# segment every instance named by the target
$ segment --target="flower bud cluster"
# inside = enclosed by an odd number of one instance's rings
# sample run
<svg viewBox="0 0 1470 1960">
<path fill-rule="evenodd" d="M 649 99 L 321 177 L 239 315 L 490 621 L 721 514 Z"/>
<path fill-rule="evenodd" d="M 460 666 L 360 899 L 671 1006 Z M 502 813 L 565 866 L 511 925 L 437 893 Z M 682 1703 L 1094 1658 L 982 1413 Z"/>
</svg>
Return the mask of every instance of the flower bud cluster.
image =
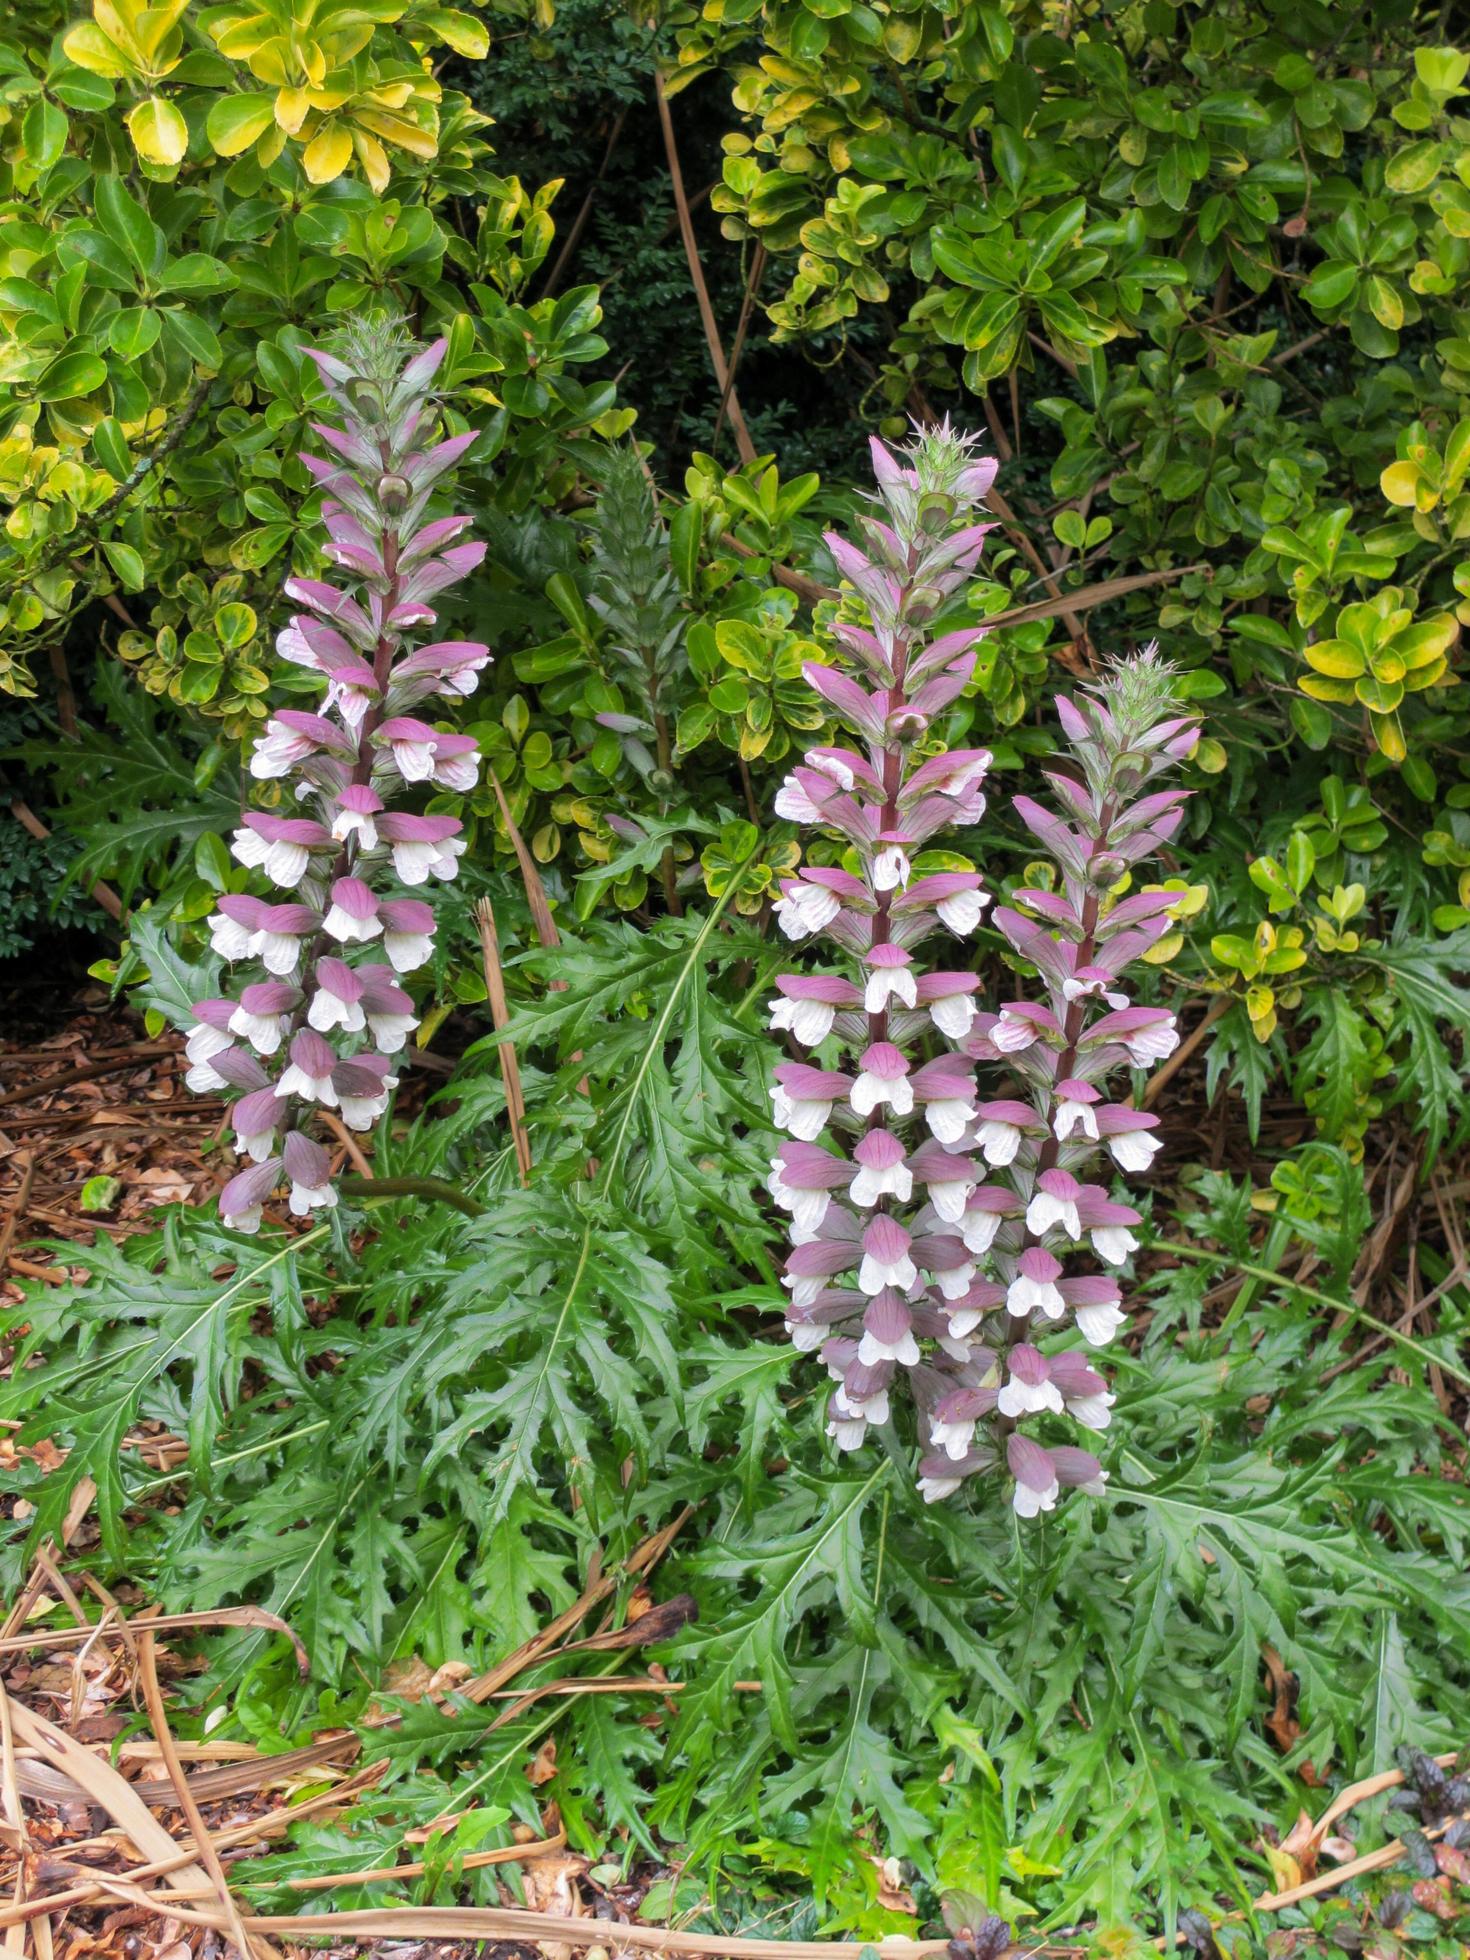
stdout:
<svg viewBox="0 0 1470 1960">
<path fill-rule="evenodd" d="M 378 1121 L 397 1082 L 394 1060 L 418 1024 L 404 980 L 431 958 L 436 921 L 422 888 L 454 877 L 464 846 L 459 818 L 403 807 L 427 790 L 467 791 L 477 779 L 477 745 L 431 720 L 434 699 L 467 697 L 491 656 L 484 644 L 454 640 L 409 647 L 409 637 L 436 624 L 433 599 L 475 570 L 486 547 L 461 540 L 470 518 L 428 515 L 438 485 L 476 438 L 473 433 L 433 442 L 432 383 L 447 350 L 444 340 L 406 356 L 391 333 L 371 326 L 352 335 L 344 357 L 310 352 L 343 426 L 312 425 L 330 454 L 302 458 L 322 489 L 328 556 L 343 582 L 291 577 L 284 592 L 300 609 L 276 640 L 279 653 L 315 676 L 321 693 L 315 709 L 285 708 L 270 718 L 249 759 L 251 777 L 282 786 L 280 809 L 246 811 L 231 848 L 239 863 L 262 874 L 284 897 L 225 894 L 208 922 L 213 946 L 245 981 L 231 996 L 197 1001 L 187 1045 L 189 1085 L 197 1092 L 232 1094 L 236 1146 L 251 1162 L 224 1187 L 219 1207 L 227 1225 L 257 1230 L 263 1206 L 284 1182 L 297 1216 L 336 1202 L 327 1149 L 313 1132 L 317 1112 L 330 1109 L 350 1130 L 367 1131 Z"/>
<path fill-rule="evenodd" d="M 841 957 L 829 969 L 778 978 L 770 1025 L 846 1066 L 789 1061 L 775 1068 L 774 1121 L 789 1137 L 772 1161 L 771 1196 L 792 1218 L 787 1329 L 799 1350 L 818 1351 L 834 1383 L 827 1427 L 841 1449 L 859 1447 L 869 1424 L 886 1422 L 901 1387 L 915 1404 L 923 1449 L 919 1488 L 933 1501 L 977 1473 L 1004 1474 L 1020 1516 L 1052 1509 L 1064 1484 L 1100 1491 L 1107 1475 L 1089 1450 L 1036 1436 L 1105 1428 L 1113 1398 L 1089 1359 L 1125 1322 L 1116 1269 L 1135 1251 L 1139 1212 L 1111 1194 L 1111 1174 L 1148 1168 L 1158 1119 L 1108 1098 L 1104 1083 L 1122 1066 L 1149 1067 L 1178 1044 L 1171 1014 L 1132 1002 L 1121 975 L 1168 929 L 1168 893 L 1112 896 L 1129 871 L 1173 835 L 1185 793 L 1146 787 L 1194 746 L 1195 725 L 1171 712 L 1172 675 L 1149 650 L 1057 710 L 1073 753 L 1047 770 L 1062 812 L 1019 797 L 1014 808 L 1058 867 L 1054 889 L 1019 891 L 991 922 L 1038 979 L 1036 995 L 984 1006 L 963 956 L 935 965 L 917 954 L 935 932 L 972 936 L 990 900 L 977 873 L 915 866 L 919 853 L 944 831 L 981 818 L 986 750 L 932 752 L 934 723 L 970 680 L 982 627 L 945 632 L 940 615 L 974 568 L 990 526 L 972 519 L 996 472 L 947 427 L 919 436 L 902 461 L 873 441 L 878 507 L 858 520 L 865 549 L 834 536 L 827 543 L 869 620 L 832 629 L 862 677 L 812 662 L 804 675 L 858 738 L 857 746 L 813 749 L 778 792 L 777 814 L 838 834 L 855 869 L 808 867 L 784 883 L 776 918 L 788 938 L 823 937 Z"/>
</svg>

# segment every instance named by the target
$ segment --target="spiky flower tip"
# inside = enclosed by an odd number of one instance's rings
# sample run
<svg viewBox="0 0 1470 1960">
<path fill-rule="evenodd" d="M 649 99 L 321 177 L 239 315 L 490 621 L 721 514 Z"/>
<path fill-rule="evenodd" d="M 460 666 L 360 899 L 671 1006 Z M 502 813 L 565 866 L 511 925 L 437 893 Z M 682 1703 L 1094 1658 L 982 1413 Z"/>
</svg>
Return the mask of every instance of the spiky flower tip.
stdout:
<svg viewBox="0 0 1470 1960">
<path fill-rule="evenodd" d="M 1114 1398 L 1088 1358 L 1125 1324 L 1120 1284 L 1110 1271 L 1078 1270 L 1079 1256 L 1119 1269 L 1135 1250 L 1140 1213 L 1111 1192 L 1110 1172 L 1147 1169 L 1159 1119 L 1107 1098 L 1102 1084 L 1121 1067 L 1148 1068 L 1178 1045 L 1171 1014 L 1133 1003 L 1120 977 L 1169 927 L 1167 892 L 1117 897 L 1117 887 L 1178 828 L 1184 794 L 1138 792 L 1194 745 L 1195 725 L 1167 712 L 1173 685 L 1152 650 L 1113 669 L 1098 690 L 1056 704 L 1072 753 L 1048 768 L 1063 814 L 1018 797 L 1014 809 L 1057 864 L 1052 888 L 1020 891 L 992 923 L 1038 977 L 1035 996 L 980 1006 L 978 978 L 959 956 L 917 957 L 937 933 L 968 939 L 990 901 L 979 873 L 924 868 L 917 853 L 947 829 L 973 825 L 985 809 L 986 750 L 935 751 L 946 710 L 969 684 L 982 627 L 943 630 L 943 614 L 974 569 L 990 525 L 971 521 L 996 469 L 947 427 L 921 436 L 901 458 L 873 443 L 878 510 L 859 519 L 866 550 L 833 535 L 826 542 L 869 620 L 832 628 L 855 671 L 811 663 L 804 674 L 857 741 L 810 751 L 777 795 L 776 814 L 836 834 L 857 869 L 809 867 L 784 883 L 776 919 L 789 938 L 826 937 L 839 957 L 831 968 L 778 978 L 770 1024 L 821 1058 L 779 1064 L 772 1093 L 775 1122 L 791 1136 L 772 1159 L 771 1196 L 792 1218 L 786 1326 L 799 1350 L 819 1350 L 834 1383 L 827 1429 L 842 1450 L 861 1446 L 869 1424 L 889 1422 L 899 1393 L 913 1400 L 923 1443 L 919 1489 L 932 1501 L 976 1475 L 1004 1476 L 1018 1515 L 1051 1510 L 1064 1484 L 1100 1492 L 1107 1476 L 1096 1456 L 1055 1434 L 1105 1428 Z"/>
<path fill-rule="evenodd" d="M 328 557 L 342 581 L 290 577 L 284 595 L 300 608 L 276 640 L 281 657 L 315 675 L 321 693 L 313 709 L 285 708 L 270 718 L 249 759 L 251 777 L 282 786 L 275 807 L 247 811 L 233 841 L 233 855 L 286 895 L 275 902 L 247 893 L 224 895 L 209 923 L 215 951 L 245 972 L 237 994 L 195 1002 L 188 1079 L 195 1092 L 231 1095 L 237 1147 L 251 1162 L 224 1187 L 219 1206 L 227 1224 L 257 1230 L 263 1207 L 284 1182 L 297 1216 L 336 1203 L 328 1152 L 317 1133 L 320 1110 L 333 1110 L 349 1128 L 366 1132 L 382 1117 L 397 1081 L 393 1061 L 418 1023 L 403 980 L 432 957 L 435 914 L 415 893 L 433 880 L 453 878 L 464 846 L 457 816 L 413 808 L 432 789 L 463 793 L 477 781 L 475 740 L 428 719 L 433 701 L 470 695 L 491 654 L 477 641 L 437 641 L 411 649 L 410 638 L 437 623 L 432 601 L 479 565 L 485 546 L 460 540 L 471 519 L 431 513 L 440 483 L 476 438 L 474 432 L 433 443 L 429 403 L 447 343 L 416 349 L 393 320 L 369 319 L 346 330 L 337 353 L 309 350 L 341 422 L 313 424 L 329 455 L 301 458 L 321 488 Z"/>
</svg>

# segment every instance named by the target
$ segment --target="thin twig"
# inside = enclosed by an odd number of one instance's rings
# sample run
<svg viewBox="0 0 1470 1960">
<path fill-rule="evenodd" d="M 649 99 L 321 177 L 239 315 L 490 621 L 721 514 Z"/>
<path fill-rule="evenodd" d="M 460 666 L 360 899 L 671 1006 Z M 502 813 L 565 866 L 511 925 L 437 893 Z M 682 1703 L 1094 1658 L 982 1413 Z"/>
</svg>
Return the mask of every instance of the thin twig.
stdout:
<svg viewBox="0 0 1470 1960">
<path fill-rule="evenodd" d="M 1169 1081 L 1188 1061 L 1200 1046 L 1215 1023 L 1227 1010 L 1231 1003 L 1229 995 L 1219 993 L 1211 1002 L 1201 1020 L 1150 1080 L 1141 1099 L 1140 1107 L 1146 1110 L 1151 1109 Z"/>
<path fill-rule="evenodd" d="M 37 1159 L 32 1155 L 27 1157 L 23 1170 L 18 1194 L 0 1229 L 0 1273 L 4 1270 L 18 1228 L 27 1211 L 30 1200 Z"/>
<path fill-rule="evenodd" d="M 531 1180 L 532 1158 L 522 1082 L 515 1046 L 507 1037 L 498 1044 L 499 1062 L 504 1089 L 507 1116 L 511 1129 L 520 1184 L 528 1188 Z M 497 1031 L 503 1034 L 511 1021 L 492 901 L 485 895 L 473 906 L 481 944 L 484 974 L 493 1023 Z"/>
<path fill-rule="evenodd" d="M 106 500 L 83 520 L 85 532 L 95 534 L 99 527 L 131 498 L 158 464 L 164 461 L 178 446 L 207 399 L 216 377 L 211 375 L 199 378 L 179 414 L 167 428 L 156 448 L 138 462 L 130 473 Z M 23 571 L 5 590 L 13 590 L 30 583 L 67 557 L 72 556 L 86 539 L 73 530 L 44 548 L 34 563 Z M 133 623 L 123 608 L 123 616 L 129 625 Z"/>
<path fill-rule="evenodd" d="M 755 245 L 730 354 L 727 377 L 720 399 L 711 442 L 711 452 L 715 451 L 726 414 L 737 371 L 744 349 L 754 303 L 767 264 L 767 253 L 764 243 L 758 240 Z"/>
<path fill-rule="evenodd" d="M 321 1119 L 330 1132 L 336 1137 L 360 1176 L 369 1181 L 374 1179 L 373 1168 L 356 1139 L 341 1120 L 330 1111 L 318 1110 Z"/>
<path fill-rule="evenodd" d="M 216 1848 L 186 1776 L 173 1741 L 157 1671 L 154 1633 L 142 1627 L 138 1634 L 139 1676 L 144 1698 L 165 1763 L 178 1794 L 180 1805 L 197 1845 L 199 1857 L 217 1889 L 227 1925 L 244 1960 L 261 1949 L 253 1944 L 243 1925 Z"/>
<path fill-rule="evenodd" d="M 34 1099 L 56 1089 L 72 1086 L 144 1065 L 145 1057 L 135 1055 L 130 1057 L 120 1056 L 108 1061 L 88 1064 L 41 1077 L 0 1094 L 0 1106 L 8 1106 Z"/>
<path fill-rule="evenodd" d="M 543 287 L 541 298 L 550 298 L 556 293 L 573 257 L 591 213 L 597 191 L 606 175 L 626 121 L 628 110 L 625 104 L 618 112 L 613 122 L 601 162 L 589 186 L 577 215 L 564 240 Z"/>
<path fill-rule="evenodd" d="M 654 82 L 657 107 L 685 253 L 716 380 L 726 398 L 729 418 L 742 464 L 754 463 L 757 453 L 745 423 L 738 397 L 733 390 L 717 323 L 701 265 L 691 215 L 685 191 L 670 110 L 662 75 L 655 71 Z"/>
<path fill-rule="evenodd" d="M 44 843 L 53 834 L 20 797 L 12 797 L 9 807 L 12 815 L 32 837 Z M 92 885 L 90 896 L 119 923 L 123 918 L 125 909 L 121 898 L 109 885 L 99 880 Z"/>
</svg>

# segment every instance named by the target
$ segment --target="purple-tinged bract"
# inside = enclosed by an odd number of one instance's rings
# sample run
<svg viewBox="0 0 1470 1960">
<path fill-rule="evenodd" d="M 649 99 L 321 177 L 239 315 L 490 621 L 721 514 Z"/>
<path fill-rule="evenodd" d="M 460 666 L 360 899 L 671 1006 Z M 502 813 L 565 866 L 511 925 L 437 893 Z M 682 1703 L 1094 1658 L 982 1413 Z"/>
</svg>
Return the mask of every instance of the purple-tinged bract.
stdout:
<svg viewBox="0 0 1470 1960">
<path fill-rule="evenodd" d="M 947 427 L 920 434 L 901 459 L 875 442 L 876 508 L 860 519 L 861 543 L 830 536 L 832 556 L 868 616 L 833 628 L 847 663 L 809 666 L 805 677 L 856 739 L 809 752 L 777 794 L 777 814 L 840 839 L 849 869 L 808 866 L 784 883 L 775 918 L 787 939 L 828 941 L 818 971 L 777 978 L 770 1024 L 812 1057 L 776 1067 L 773 1118 L 790 1137 L 773 1160 L 770 1191 L 792 1222 L 787 1328 L 799 1351 L 819 1348 L 833 1382 L 827 1430 L 841 1450 L 861 1446 L 869 1423 L 888 1422 L 905 1387 L 917 1415 L 925 1499 L 946 1497 L 977 1473 L 1006 1479 L 1015 1512 L 1026 1519 L 1051 1510 L 1067 1485 L 1101 1493 L 1108 1473 L 1073 1437 L 1108 1426 L 1113 1397 L 1089 1358 L 1127 1322 L 1116 1269 L 1136 1251 L 1140 1214 L 1112 1191 L 1115 1172 L 1144 1172 L 1158 1147 L 1157 1118 L 1111 1098 L 1108 1077 L 1165 1060 L 1179 1040 L 1169 1011 L 1135 1001 L 1121 976 L 1169 930 L 1168 896 L 1124 891 L 1180 824 L 1185 792 L 1149 786 L 1194 746 L 1196 725 L 1175 711 L 1173 675 L 1150 647 L 1057 707 L 1070 749 L 1046 770 L 1061 811 L 1018 796 L 1015 814 L 1057 865 L 1054 890 L 1017 892 L 990 922 L 1036 978 L 985 1004 L 963 953 L 991 903 L 980 872 L 925 867 L 923 853 L 946 831 L 974 825 L 983 814 L 987 751 L 941 747 L 945 712 L 969 683 L 983 626 L 953 628 L 953 609 L 991 527 L 973 520 L 995 470 Z M 948 941 L 934 959 L 923 948 L 941 932 Z"/>
<path fill-rule="evenodd" d="M 438 617 L 430 601 L 475 569 L 484 547 L 459 539 L 470 518 L 430 509 L 438 485 L 475 438 L 472 433 L 433 444 L 432 389 L 447 343 L 414 350 L 391 326 L 372 322 L 349 333 L 340 355 L 311 354 L 342 425 L 312 424 L 329 455 L 303 457 L 321 491 L 327 558 L 341 582 L 292 576 L 283 590 L 298 609 L 278 637 L 280 654 L 319 680 L 321 695 L 310 707 L 282 709 L 269 720 L 249 759 L 251 777 L 281 787 L 278 808 L 246 812 L 232 845 L 236 859 L 288 896 L 225 895 L 208 925 L 215 950 L 236 970 L 234 998 L 198 1002 L 189 1044 L 190 1086 L 203 1093 L 234 1090 L 236 1145 L 251 1162 L 227 1186 L 220 1203 L 227 1224 L 253 1232 L 267 1203 L 284 1187 L 291 1211 L 301 1216 L 336 1203 L 328 1152 L 313 1131 L 319 1109 L 331 1109 L 354 1131 L 378 1122 L 396 1082 L 391 1063 L 418 1022 L 402 980 L 432 958 L 433 907 L 408 893 L 454 877 L 464 845 L 458 817 L 421 808 L 427 796 L 473 788 L 479 759 L 473 739 L 438 725 L 437 704 L 470 695 L 491 655 L 479 642 L 437 639 L 414 650 L 409 635 L 432 635 Z"/>
</svg>

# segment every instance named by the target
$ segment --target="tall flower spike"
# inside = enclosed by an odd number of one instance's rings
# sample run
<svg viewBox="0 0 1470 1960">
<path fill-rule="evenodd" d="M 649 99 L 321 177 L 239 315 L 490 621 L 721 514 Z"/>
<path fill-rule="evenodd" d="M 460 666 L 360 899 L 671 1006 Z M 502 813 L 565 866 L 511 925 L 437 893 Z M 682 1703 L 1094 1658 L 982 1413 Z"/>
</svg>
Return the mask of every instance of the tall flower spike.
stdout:
<svg viewBox="0 0 1470 1960">
<path fill-rule="evenodd" d="M 836 626 L 848 666 L 809 666 L 805 676 L 856 737 L 853 747 L 814 748 L 781 788 L 778 812 L 838 835 L 857 871 L 808 867 L 784 884 L 776 918 L 788 939 L 826 938 L 838 959 L 818 973 L 778 978 L 770 1024 L 807 1050 L 824 1047 L 824 1065 L 783 1062 L 772 1095 L 776 1123 L 791 1137 L 773 1161 L 772 1196 L 792 1217 L 787 1328 L 799 1351 L 819 1348 L 834 1383 L 827 1430 L 841 1450 L 857 1448 L 906 1385 L 925 1445 L 918 1485 L 933 1501 L 980 1472 L 1007 1479 L 1014 1509 L 1025 1518 L 1053 1508 L 1064 1485 L 1101 1491 L 1107 1472 L 1067 1437 L 1107 1426 L 1113 1397 L 1086 1357 L 1124 1324 L 1121 1286 L 1109 1272 L 1074 1270 L 1079 1251 L 1117 1268 L 1135 1251 L 1139 1212 L 1112 1196 L 1100 1168 L 1144 1169 L 1156 1148 L 1156 1118 L 1105 1099 L 1110 1074 L 1164 1059 L 1178 1042 L 1169 1013 L 1133 1004 L 1120 977 L 1168 928 L 1166 894 L 1114 899 L 1116 887 L 1178 828 L 1184 795 L 1147 786 L 1194 745 L 1194 723 L 1172 714 L 1172 676 L 1151 648 L 1057 711 L 1074 756 L 1047 771 L 1066 814 L 1017 798 L 1016 812 L 1058 864 L 1056 891 L 1020 893 L 993 921 L 1037 977 L 1036 996 L 985 1010 L 952 942 L 972 936 L 990 900 L 976 872 L 914 870 L 917 855 L 946 829 L 973 825 L 984 811 L 985 750 L 935 751 L 935 721 L 969 682 L 983 626 L 946 630 L 944 613 L 976 565 L 989 524 L 973 521 L 996 470 L 945 424 L 896 456 L 874 441 L 875 510 L 859 519 L 862 542 L 828 538 L 836 563 L 863 603 L 868 623 Z M 937 963 L 920 957 L 925 942 L 942 930 L 952 939 Z M 1054 1446 L 1030 1433 L 1039 1421 L 1059 1435 Z"/>
<path fill-rule="evenodd" d="M 284 709 L 272 717 L 250 756 L 250 775 L 297 799 L 298 811 L 246 811 L 232 854 L 289 896 L 275 903 L 245 893 L 223 897 L 209 924 L 215 949 L 241 973 L 235 998 L 200 1001 L 189 1041 L 190 1085 L 204 1093 L 234 1090 L 236 1143 L 250 1162 L 221 1193 L 221 1213 L 237 1230 L 257 1230 L 263 1208 L 283 1185 L 296 1215 L 336 1204 L 327 1152 L 312 1132 L 319 1108 L 335 1109 L 352 1129 L 367 1130 L 381 1118 L 396 1080 L 388 1058 L 402 1049 L 417 1021 L 401 981 L 433 955 L 433 908 L 406 893 L 455 876 L 463 846 L 457 817 L 407 807 L 440 788 L 460 792 L 474 785 L 479 760 L 473 739 L 437 727 L 433 700 L 467 697 L 491 655 L 482 644 L 455 640 L 409 648 L 409 635 L 437 623 L 431 600 L 474 570 L 485 547 L 458 541 L 471 519 L 430 514 L 437 487 L 475 437 L 430 441 L 432 387 L 447 343 L 416 350 L 396 326 L 370 321 L 353 325 L 339 355 L 309 350 L 341 422 L 313 425 L 329 455 L 302 457 L 324 493 L 325 553 L 343 582 L 290 577 L 284 592 L 299 608 L 277 639 L 281 657 L 316 674 L 322 692 L 313 709 Z"/>
</svg>

